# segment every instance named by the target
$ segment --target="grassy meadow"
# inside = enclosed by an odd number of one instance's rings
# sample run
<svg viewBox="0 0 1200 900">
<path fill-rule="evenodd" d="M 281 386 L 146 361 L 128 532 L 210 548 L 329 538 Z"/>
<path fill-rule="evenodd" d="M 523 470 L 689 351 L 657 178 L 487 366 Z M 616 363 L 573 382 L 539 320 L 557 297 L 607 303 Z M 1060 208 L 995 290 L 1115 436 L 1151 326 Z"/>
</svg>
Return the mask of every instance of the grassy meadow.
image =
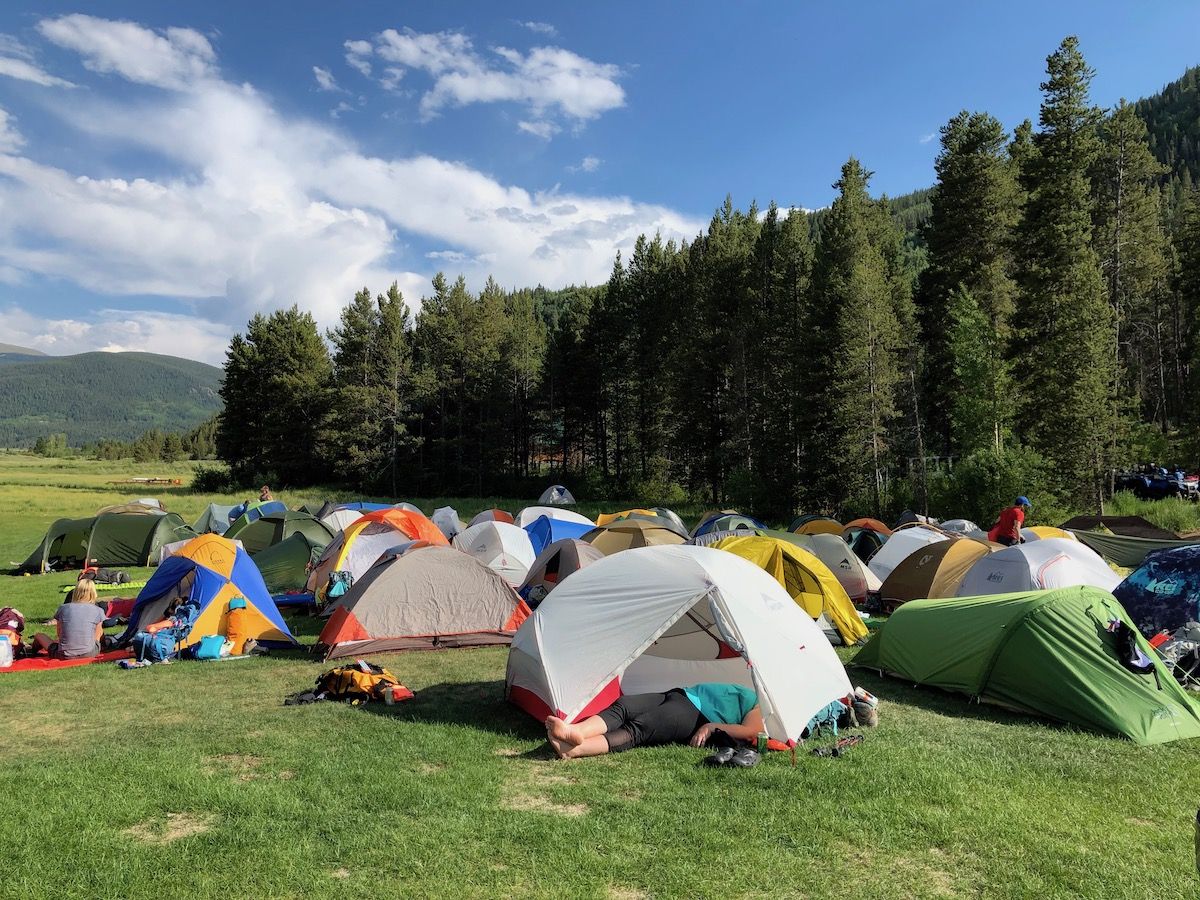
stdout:
<svg viewBox="0 0 1200 900">
<path fill-rule="evenodd" d="M 47 672 L 0 675 L 0 755 L 6 775 L 0 797 L 0 845 L 7 853 L 0 897 L 591 897 L 1118 898 L 1195 898 L 1200 892 L 1193 850 L 1193 820 L 1200 797 L 1200 741 L 1146 748 L 967 703 L 955 697 L 851 671 L 851 679 L 881 697 L 880 726 L 843 759 L 775 754 L 751 770 L 710 770 L 698 765 L 705 752 L 681 747 L 644 749 L 613 757 L 562 763 L 547 756 L 540 726 L 502 700 L 505 650 L 480 649 L 375 656 L 416 692 L 416 700 L 395 707 L 281 706 L 284 696 L 309 686 L 325 666 L 300 651 L 216 664 L 184 662 L 127 672 L 104 664 Z M 0 455 L 0 564 L 22 561 L 54 518 L 87 514 L 124 499 L 153 494 L 190 522 L 209 503 L 244 499 L 107 483 L 134 474 L 189 478 L 190 464 L 145 466 Z M 0 578 L 0 605 L 16 605 L 35 624 L 53 613 L 69 574 Z M 427 511 L 448 501 L 466 518 L 496 499 L 416 500 Z M 294 631 L 308 644 L 318 630 L 310 618 L 292 616 Z M 290 505 L 324 497 L 281 494 Z"/>
</svg>

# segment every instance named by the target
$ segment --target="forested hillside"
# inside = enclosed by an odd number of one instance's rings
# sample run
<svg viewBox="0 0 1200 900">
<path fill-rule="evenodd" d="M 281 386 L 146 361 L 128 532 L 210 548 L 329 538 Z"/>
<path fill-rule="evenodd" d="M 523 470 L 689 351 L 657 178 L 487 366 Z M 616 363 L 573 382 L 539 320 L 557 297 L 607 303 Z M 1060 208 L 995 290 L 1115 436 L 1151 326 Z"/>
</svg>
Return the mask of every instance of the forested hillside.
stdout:
<svg viewBox="0 0 1200 900">
<path fill-rule="evenodd" d="M 14 355 L 7 364 L 0 364 L 0 446 L 26 446 L 49 434 L 66 434 L 69 443 L 76 446 L 103 438 L 132 439 L 151 429 L 182 432 L 206 420 L 220 407 L 218 390 L 221 370 L 199 362 L 146 353 L 110 353 L 94 352 L 65 357 Z"/>
</svg>

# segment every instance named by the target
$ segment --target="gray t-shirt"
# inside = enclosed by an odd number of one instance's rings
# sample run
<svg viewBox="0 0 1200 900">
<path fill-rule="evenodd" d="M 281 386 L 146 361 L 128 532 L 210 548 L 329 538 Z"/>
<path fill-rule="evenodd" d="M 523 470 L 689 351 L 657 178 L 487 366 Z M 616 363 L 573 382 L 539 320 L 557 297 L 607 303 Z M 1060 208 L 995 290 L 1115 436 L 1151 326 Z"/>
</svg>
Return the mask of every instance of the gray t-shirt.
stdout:
<svg viewBox="0 0 1200 900">
<path fill-rule="evenodd" d="M 81 658 L 95 656 L 100 652 L 96 637 L 96 629 L 105 619 L 104 613 L 96 604 L 68 602 L 59 607 L 54 617 L 59 624 L 60 639 L 57 656 L 61 658 Z"/>
</svg>

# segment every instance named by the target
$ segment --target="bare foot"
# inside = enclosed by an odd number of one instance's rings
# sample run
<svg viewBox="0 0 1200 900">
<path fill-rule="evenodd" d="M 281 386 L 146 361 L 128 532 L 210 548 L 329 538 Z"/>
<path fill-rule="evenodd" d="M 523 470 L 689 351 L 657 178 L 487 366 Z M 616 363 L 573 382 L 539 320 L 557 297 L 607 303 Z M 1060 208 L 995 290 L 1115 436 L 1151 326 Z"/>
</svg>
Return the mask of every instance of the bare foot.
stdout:
<svg viewBox="0 0 1200 900">
<path fill-rule="evenodd" d="M 561 759 L 569 758 L 570 752 L 577 746 L 559 739 L 549 734 L 547 740 L 557 756 Z"/>
<path fill-rule="evenodd" d="M 544 723 L 548 734 L 551 738 L 574 747 L 583 742 L 583 737 L 578 734 L 578 729 L 568 724 L 561 718 L 554 716 L 548 716 Z"/>
</svg>

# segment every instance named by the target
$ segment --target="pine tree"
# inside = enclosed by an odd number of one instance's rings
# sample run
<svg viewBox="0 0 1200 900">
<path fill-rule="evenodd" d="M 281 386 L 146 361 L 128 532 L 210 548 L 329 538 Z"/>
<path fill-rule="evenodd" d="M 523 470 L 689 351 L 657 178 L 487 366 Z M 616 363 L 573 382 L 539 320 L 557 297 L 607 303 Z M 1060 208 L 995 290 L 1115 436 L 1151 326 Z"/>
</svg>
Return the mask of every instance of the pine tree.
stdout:
<svg viewBox="0 0 1200 900">
<path fill-rule="evenodd" d="M 1016 290 L 1010 276 L 1012 231 L 1016 223 L 1018 200 L 1012 164 L 1006 156 L 1006 135 L 1000 123 L 988 114 L 962 111 L 941 128 L 942 149 L 935 163 L 938 181 L 933 193 L 931 217 L 924 231 L 929 253 L 929 264 L 922 274 L 916 303 L 925 355 L 924 392 L 931 436 L 944 454 L 969 452 L 977 447 L 952 442 L 953 400 L 965 386 L 955 374 L 960 365 L 950 351 L 948 336 L 952 299 L 960 290 L 969 293 L 1003 343 L 1007 339 Z"/>
<path fill-rule="evenodd" d="M 342 311 L 339 326 L 327 333 L 334 350 L 332 359 L 334 400 L 329 423 L 329 443 L 334 471 L 344 482 L 362 487 L 374 482 L 384 464 L 384 451 L 381 447 L 382 429 L 377 393 L 378 331 L 376 307 L 369 289 L 364 287 Z"/>
<path fill-rule="evenodd" d="M 400 496 L 401 476 L 410 470 L 406 464 L 417 440 L 411 430 L 417 386 L 414 382 L 411 315 L 396 282 L 392 283 L 386 294 L 377 297 L 375 367 L 373 379 L 376 391 L 376 412 L 379 423 L 379 443 L 382 464 L 378 479 L 379 486 L 388 488 L 391 497 Z"/>
<path fill-rule="evenodd" d="M 1120 378 L 1120 394 L 1135 399 L 1128 410 L 1133 415 L 1144 409 L 1154 414 L 1160 394 L 1154 373 L 1161 348 L 1157 346 L 1156 305 L 1166 288 L 1167 270 L 1166 246 L 1159 199 L 1158 180 L 1167 170 L 1155 160 L 1148 148 L 1146 127 L 1131 105 L 1122 100 L 1101 128 L 1102 147 L 1092 176 L 1095 197 L 1093 242 L 1101 264 L 1116 331 L 1115 362 Z"/>
<path fill-rule="evenodd" d="M 983 448 L 999 452 L 1005 450 L 1013 408 L 1011 368 L 1006 357 L 1007 345 L 973 295 L 965 288 L 952 293 L 948 313 L 947 341 L 950 357 L 953 361 L 955 381 L 959 386 L 951 399 L 952 438 L 956 447 L 967 448 L 967 453 Z"/>
<path fill-rule="evenodd" d="M 1020 413 L 1021 436 L 1051 462 L 1069 493 L 1079 501 L 1100 505 L 1114 424 L 1114 329 L 1098 261 L 1092 246 L 1090 173 L 1099 153 L 1098 111 L 1088 104 L 1088 87 L 1093 76 L 1078 49 L 1077 39 L 1069 36 L 1049 58 L 1035 143 L 1036 153 L 1021 174 L 1028 197 L 1018 235 L 1018 275 L 1020 302 L 1017 314 L 1016 373 L 1025 400 Z"/>
<path fill-rule="evenodd" d="M 842 176 L 834 186 L 840 192 L 829 213 L 819 254 L 821 302 L 835 320 L 827 335 L 830 379 L 815 400 L 826 412 L 828 429 L 822 450 L 827 473 L 822 487 L 834 511 L 840 512 L 853 502 L 879 515 L 882 509 L 889 459 L 889 432 L 897 416 L 897 394 L 902 374 L 898 354 L 903 344 L 893 280 L 879 242 L 887 209 L 869 197 L 867 191 L 870 175 L 853 157 L 842 168 Z"/>
<path fill-rule="evenodd" d="M 229 349 L 221 389 L 225 406 L 220 417 L 217 449 L 236 477 L 243 482 L 265 478 L 281 484 L 314 484 L 325 474 L 323 441 L 330 404 L 331 362 L 312 315 L 293 307 L 264 316 L 259 313 L 249 321 L 245 336 L 236 334 Z"/>
</svg>

